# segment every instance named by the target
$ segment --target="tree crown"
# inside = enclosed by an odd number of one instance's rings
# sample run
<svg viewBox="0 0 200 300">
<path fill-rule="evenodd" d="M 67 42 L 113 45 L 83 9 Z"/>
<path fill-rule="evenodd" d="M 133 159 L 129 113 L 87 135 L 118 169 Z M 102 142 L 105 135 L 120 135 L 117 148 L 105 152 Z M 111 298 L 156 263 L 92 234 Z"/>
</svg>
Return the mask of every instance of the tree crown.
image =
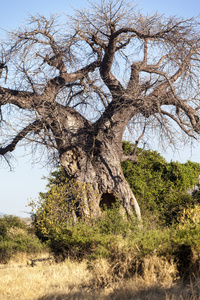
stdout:
<svg viewBox="0 0 200 300">
<path fill-rule="evenodd" d="M 137 142 L 142 139 L 144 135 L 158 129 L 171 142 L 175 142 L 181 134 L 177 135 L 179 127 L 186 137 L 198 138 L 200 131 L 199 111 L 200 107 L 199 90 L 200 35 L 198 19 L 192 18 L 187 20 L 175 17 L 168 18 L 157 13 L 142 15 L 133 4 L 123 0 L 101 0 L 98 4 L 94 2 L 90 3 L 90 9 L 79 10 L 65 23 L 61 23 L 57 17 L 53 16 L 47 18 L 40 15 L 30 16 L 26 27 L 18 29 L 8 34 L 8 38 L 1 50 L 2 61 L 0 63 L 0 89 L 1 127 L 2 136 L 6 137 L 9 128 L 11 135 L 0 142 L 0 154 L 5 156 L 14 150 L 17 144 L 25 138 L 30 142 L 34 141 L 38 144 L 43 144 L 51 152 L 57 151 L 60 153 L 74 145 L 74 135 L 81 131 L 87 130 L 97 135 L 101 132 L 121 143 L 123 133 L 128 125 L 133 129 Z M 20 123 L 16 121 L 16 116 L 20 117 Z M 9 116 L 11 120 L 11 126 L 7 120 Z M 5 76 L 7 80 L 5 85 Z"/>
</svg>

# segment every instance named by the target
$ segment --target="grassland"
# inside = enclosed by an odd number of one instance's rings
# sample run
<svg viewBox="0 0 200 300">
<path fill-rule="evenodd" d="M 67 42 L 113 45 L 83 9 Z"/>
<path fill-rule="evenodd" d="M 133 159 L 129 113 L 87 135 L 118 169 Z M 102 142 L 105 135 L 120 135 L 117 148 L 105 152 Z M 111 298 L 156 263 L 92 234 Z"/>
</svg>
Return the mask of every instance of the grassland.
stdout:
<svg viewBox="0 0 200 300">
<path fill-rule="evenodd" d="M 117 210 L 113 208 L 105 213 L 98 222 L 93 223 L 79 222 L 66 229 L 61 227 L 61 231 L 51 231 L 47 242 L 42 243 L 34 233 L 34 228 L 24 225 L 16 217 L 8 216 L 1 219 L 0 262 L 0 300 L 37 300 L 88 299 L 122 300 L 126 299 L 143 300 L 200 300 L 200 225 L 198 220 L 192 223 L 184 220 L 179 223 L 170 227 L 156 226 L 144 221 L 142 226 L 121 217 Z"/>
<path fill-rule="evenodd" d="M 177 277 L 177 272 L 176 265 L 171 261 L 170 263 L 154 255 L 145 259 L 145 267 L 142 275 L 136 273 L 132 278 L 126 279 L 115 278 L 107 260 L 103 259 L 96 260 L 93 268 L 89 267 L 90 263 L 86 260 L 79 262 L 68 259 L 61 263 L 56 263 L 52 260 L 42 261 L 35 262 L 34 266 L 29 263 L 28 257 L 17 256 L 6 265 L 0 265 L 0 299 L 5 300 L 48 300 L 77 299 L 87 299 L 124 300 L 129 299 L 160 300 L 164 299 L 169 300 L 193 300 L 200 299 L 200 277 L 192 281 L 183 282 Z"/>
</svg>

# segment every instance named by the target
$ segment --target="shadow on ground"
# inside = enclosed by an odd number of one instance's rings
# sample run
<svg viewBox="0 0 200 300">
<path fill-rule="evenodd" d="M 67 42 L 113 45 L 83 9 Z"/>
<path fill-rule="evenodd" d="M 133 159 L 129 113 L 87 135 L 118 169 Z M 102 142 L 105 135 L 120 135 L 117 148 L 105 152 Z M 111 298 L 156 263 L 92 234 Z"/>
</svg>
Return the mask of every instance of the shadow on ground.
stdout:
<svg viewBox="0 0 200 300">
<path fill-rule="evenodd" d="M 183 285 L 174 286 L 170 288 L 164 288 L 156 286 L 144 288 L 142 288 L 135 290 L 133 282 L 128 288 L 124 288 L 116 289 L 108 295 L 103 295 L 103 292 L 101 290 L 97 291 L 90 291 L 80 290 L 77 292 L 72 292 L 64 294 L 49 294 L 42 297 L 38 298 L 38 300 L 80 300 L 84 299 L 91 300 L 123 300 L 174 300 L 200 300 L 200 286 L 192 285 L 183 287 Z"/>
</svg>

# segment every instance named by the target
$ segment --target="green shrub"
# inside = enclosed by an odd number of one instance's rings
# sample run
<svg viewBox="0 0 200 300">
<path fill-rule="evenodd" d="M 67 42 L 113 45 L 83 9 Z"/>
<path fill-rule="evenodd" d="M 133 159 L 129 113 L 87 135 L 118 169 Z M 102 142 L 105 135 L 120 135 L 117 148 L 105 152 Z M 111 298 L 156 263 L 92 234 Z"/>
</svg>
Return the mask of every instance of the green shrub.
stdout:
<svg viewBox="0 0 200 300">
<path fill-rule="evenodd" d="M 152 228 L 151 224 L 151 220 L 143 220 L 143 227 L 139 226 L 133 220 L 124 218 L 121 214 L 119 204 L 117 203 L 110 209 L 106 209 L 99 220 L 80 220 L 76 223 L 65 222 L 61 222 L 59 226 L 51 226 L 47 228 L 48 236 L 48 243 L 57 260 L 64 259 L 68 257 L 79 260 L 87 258 L 90 266 L 95 267 L 95 261 L 99 259 L 106 259 L 116 277 L 116 278 L 129 277 L 133 275 L 136 271 L 142 273 L 145 259 L 154 255 L 170 262 L 172 260 L 176 262 L 180 276 L 188 276 L 192 274 L 195 263 L 192 255 L 199 252 L 200 244 L 200 226 L 197 222 L 195 229 L 188 226 L 182 228 L 176 225 L 161 227 L 157 225 Z M 44 218 L 43 223 L 38 223 L 39 227 L 49 224 Z"/>
<path fill-rule="evenodd" d="M 20 218 L 11 215 L 9 216 L 3 216 L 0 220 L 0 232 L 1 236 L 0 241 L 0 263 L 6 263 L 15 255 L 20 252 L 29 253 L 36 253 L 40 252 L 45 249 L 45 245 L 42 245 L 38 238 L 33 234 L 30 233 L 29 227 L 22 222 Z"/>
<path fill-rule="evenodd" d="M 116 201 L 116 203 L 113 203 L 110 209 L 108 209 L 105 205 L 104 210 L 104 216 L 97 221 L 97 225 L 99 228 L 101 234 L 118 234 L 126 235 L 126 231 L 127 232 L 129 227 L 128 224 L 129 224 L 126 219 L 120 211 L 120 201 Z"/>
<path fill-rule="evenodd" d="M 179 228 L 184 228 L 189 227 L 193 229 L 200 225 L 200 205 L 196 205 L 193 207 L 189 207 L 191 208 L 185 209 L 183 210 L 181 216 L 180 214 L 179 223 Z"/>
<path fill-rule="evenodd" d="M 69 197 L 63 170 L 61 167 L 49 177 L 48 189 L 47 193 L 41 193 L 39 200 L 31 203 L 33 211 L 37 236 L 46 240 L 52 251 L 57 258 L 64 259 L 69 256 L 75 259 L 81 259 L 86 258 L 90 261 L 100 258 L 106 259 L 118 276 L 129 276 L 134 273 L 148 256 L 155 255 L 169 261 L 172 260 L 176 261 L 180 275 L 187 272 L 187 263 L 181 257 L 190 253 L 187 261 L 191 269 L 194 264 L 191 253 L 199 252 L 200 238 L 200 226 L 199 221 L 195 221 L 195 226 L 191 226 L 193 216 L 190 210 L 198 204 L 198 195 L 194 196 L 188 192 L 197 181 L 200 170 L 200 165 L 190 162 L 183 164 L 176 162 L 167 163 L 165 159 L 156 152 L 148 150 L 143 152 L 139 157 L 137 164 L 127 161 L 121 165 L 126 178 L 136 196 L 141 208 L 143 217 L 143 228 L 136 220 L 124 217 L 120 210 L 120 203 L 116 202 L 111 209 L 105 207 L 101 217 L 97 220 L 85 220 L 77 218 L 77 222 L 73 221 L 71 211 L 76 209 L 76 202 L 69 202 L 81 194 L 75 185 L 75 194 L 73 194 L 73 185 L 70 184 L 73 197 Z M 129 143 L 124 143 L 124 151 L 128 153 L 132 151 L 133 146 Z M 190 212 L 191 219 L 189 225 L 183 218 L 184 211 L 188 218 Z M 79 188 L 84 188 L 83 184 Z M 184 226 L 180 226 L 184 221 Z"/>
<path fill-rule="evenodd" d="M 5 224 L 1 222 L 0 223 L 0 240 L 4 238 L 6 236 L 7 232 L 7 228 Z"/>
<path fill-rule="evenodd" d="M 26 224 L 23 222 L 22 221 L 19 217 L 11 215 L 3 215 L 0 219 L 0 225 L 4 224 L 6 227 L 8 229 L 12 227 L 22 228 L 26 228 Z"/>
<path fill-rule="evenodd" d="M 20 218 L 15 216 L 9 215 L 5 215 L 1 217 L 0 218 L 0 241 L 5 238 L 7 234 L 10 229 L 10 228 L 14 227 L 19 228 L 25 228 L 26 226 L 21 220 Z"/>
<path fill-rule="evenodd" d="M 0 243 L 0 263 L 8 263 L 11 258 L 13 257 L 14 253 L 13 246 L 13 242 L 10 240 L 1 240 Z"/>
<path fill-rule="evenodd" d="M 170 226 L 173 223 L 178 223 L 179 215 L 184 208 L 188 208 L 198 202 L 198 197 L 195 198 L 187 192 L 197 183 L 200 172 L 200 164 L 188 161 L 187 163 L 183 164 L 176 162 L 167 163 L 165 159 L 160 154 L 155 151 L 147 150 L 142 153 L 138 158 L 138 162 L 126 161 L 122 163 L 122 167 L 125 177 L 137 199 L 141 209 L 142 216 L 152 217 L 153 214 L 155 220 L 164 225 Z M 133 149 L 133 145 L 127 142 L 123 142 L 123 148 L 126 153 L 130 153 Z"/>
<path fill-rule="evenodd" d="M 35 223 L 36 229 L 36 233 L 41 239 L 41 236 L 46 238 L 51 249 L 56 257 L 63 259 L 69 256 L 76 258 L 88 257 L 92 255 L 97 256 L 97 253 L 103 249 L 105 253 L 107 252 L 106 248 L 107 243 L 114 239 L 113 234 L 122 234 L 127 230 L 125 222 L 119 212 L 119 205 L 117 204 L 110 210 L 106 209 L 103 217 L 98 220 L 86 220 L 78 219 L 75 224 L 68 214 L 68 210 L 65 209 L 66 201 L 62 206 L 60 202 L 60 193 L 58 193 L 56 198 L 56 192 L 52 198 L 52 193 L 54 187 L 48 195 L 48 201 L 42 201 L 40 208 L 36 214 Z M 51 208 L 56 206 L 60 216 L 55 212 Z M 34 206 L 33 201 L 30 206 L 37 207 L 38 203 Z"/>
<path fill-rule="evenodd" d="M 140 206 L 143 218 L 151 218 L 152 224 L 157 223 L 169 226 L 174 223 L 178 223 L 179 216 L 184 208 L 186 209 L 200 202 L 199 192 L 194 193 L 191 195 L 187 192 L 197 183 L 200 172 L 200 164 L 189 161 L 184 164 L 172 161 L 169 163 L 156 151 L 146 150 L 141 153 L 141 148 L 138 151 L 138 162 L 126 161 L 122 163 L 122 168 L 124 175 L 137 199 Z M 79 191 L 76 196 L 77 183 L 73 183 L 70 192 L 66 193 L 66 181 L 64 169 L 60 166 L 57 170 L 53 171 L 48 178 L 47 193 L 40 193 L 40 204 L 41 210 L 47 214 L 50 213 L 41 207 L 46 205 L 41 203 L 46 201 L 50 202 L 54 201 L 53 214 L 56 215 L 56 211 L 60 210 L 56 208 L 55 201 L 51 198 L 56 197 L 59 208 L 63 205 L 65 206 L 64 210 L 71 210 L 77 211 L 79 209 L 76 204 L 76 200 L 73 203 L 69 201 L 70 198 L 74 198 L 82 196 Z M 128 142 L 123 142 L 123 151 L 130 154 L 134 146 Z M 69 216 L 65 213 L 63 215 L 65 219 L 61 216 L 57 218 L 60 222 L 68 222 Z M 37 211 L 37 218 L 39 215 L 39 211 Z M 74 195 L 72 197 L 68 194 Z"/>
</svg>

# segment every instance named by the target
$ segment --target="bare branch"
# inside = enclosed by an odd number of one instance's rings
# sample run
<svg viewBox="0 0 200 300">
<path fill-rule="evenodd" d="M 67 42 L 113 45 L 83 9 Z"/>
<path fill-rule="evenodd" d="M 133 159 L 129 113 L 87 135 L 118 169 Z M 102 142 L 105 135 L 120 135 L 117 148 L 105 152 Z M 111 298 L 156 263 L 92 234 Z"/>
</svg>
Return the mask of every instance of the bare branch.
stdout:
<svg viewBox="0 0 200 300">
<path fill-rule="evenodd" d="M 0 147 L 0 155 L 4 155 L 8 152 L 10 152 L 14 151 L 15 148 L 18 143 L 25 138 L 26 135 L 31 132 L 37 130 L 37 131 L 42 129 L 43 127 L 43 122 L 42 124 L 41 120 L 37 120 L 30 124 L 25 128 L 17 134 L 10 144 L 5 147 Z"/>
<path fill-rule="evenodd" d="M 12 32 L 6 44 L 6 50 L 2 48 L 2 60 L 0 66 L 0 76 L 5 74 L 7 78 L 6 87 L 0 86 L 0 95 L 1 119 L 8 118 L 3 109 L 9 105 L 32 113 L 32 120 L 42 118 L 50 128 L 58 150 L 70 148 L 75 142 L 75 136 L 80 134 L 81 128 L 92 130 L 94 135 L 103 134 L 110 138 L 116 139 L 116 143 L 120 144 L 124 132 L 129 121 L 133 118 L 145 128 L 144 135 L 152 128 L 162 127 L 159 122 L 163 123 L 166 133 L 167 127 L 164 123 L 169 119 L 176 122 L 183 132 L 189 136 L 200 133 L 199 109 L 200 105 L 199 95 L 200 43 L 199 23 L 193 18 L 185 20 L 181 18 L 173 17 L 167 18 L 156 13 L 144 16 L 137 12 L 135 6 L 123 0 L 117 0 L 109 1 L 103 0 L 98 3 L 91 2 L 89 10 L 77 10 L 75 16 L 64 23 L 59 23 L 58 18 L 54 16 L 47 18 L 41 15 L 30 16 L 26 27 Z M 176 112 L 176 116 L 170 113 L 172 107 Z M 125 74 L 123 80 L 121 74 L 125 69 Z M 164 118 L 155 118 L 163 114 Z M 148 125 L 143 121 L 148 119 Z"/>
<path fill-rule="evenodd" d="M 139 153 L 137 153 L 138 149 L 138 144 L 144 135 L 145 134 L 146 126 L 146 122 L 145 125 L 141 134 L 135 142 L 134 149 L 129 155 L 123 153 L 121 157 L 121 162 L 128 160 L 135 162 L 137 162 L 138 158 L 143 152 L 145 148 L 145 142 L 142 149 Z"/>
<path fill-rule="evenodd" d="M 181 129 L 189 136 L 195 139 L 197 138 L 192 134 L 193 130 L 194 129 L 187 129 L 181 121 L 176 118 L 175 117 L 175 116 L 166 111 L 162 110 L 161 111 L 161 112 L 163 115 L 167 115 L 169 117 L 178 124 Z"/>
</svg>

